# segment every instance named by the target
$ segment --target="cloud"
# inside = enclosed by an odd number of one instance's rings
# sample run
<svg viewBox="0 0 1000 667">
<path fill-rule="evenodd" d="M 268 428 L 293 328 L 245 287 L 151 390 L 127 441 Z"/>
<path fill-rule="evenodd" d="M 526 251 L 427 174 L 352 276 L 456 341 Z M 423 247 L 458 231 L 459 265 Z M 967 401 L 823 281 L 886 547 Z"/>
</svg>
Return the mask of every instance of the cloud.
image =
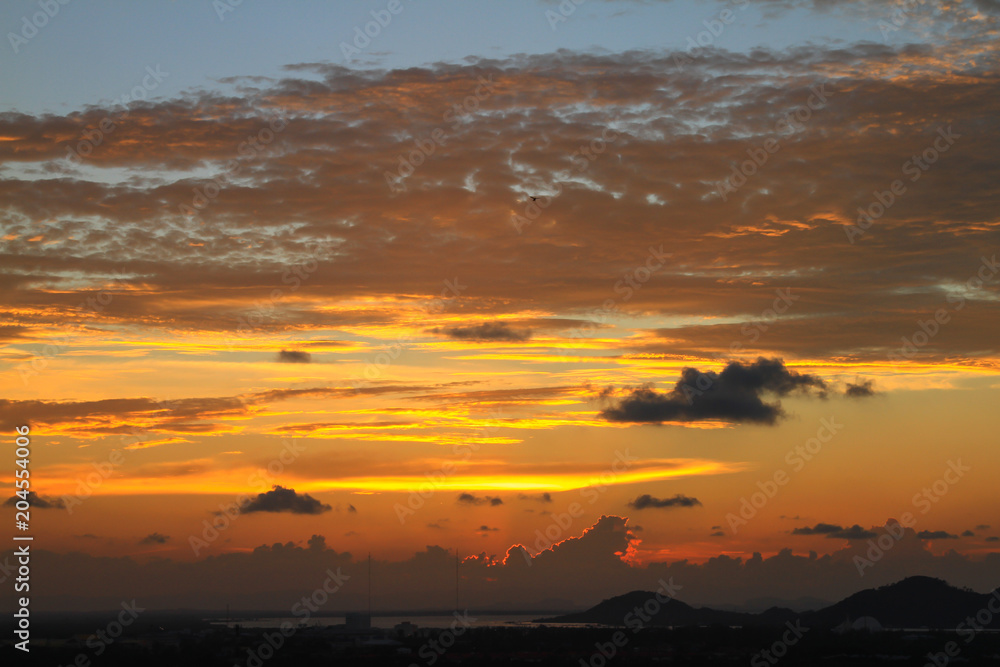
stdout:
<svg viewBox="0 0 1000 667">
<path fill-rule="evenodd" d="M 701 506 L 702 504 L 697 498 L 689 497 L 682 494 L 678 494 L 670 498 L 659 499 L 648 494 L 642 494 L 635 499 L 629 502 L 627 505 L 637 510 L 652 508 L 664 508 Z"/>
<path fill-rule="evenodd" d="M 151 544 L 165 544 L 170 538 L 169 536 L 154 532 L 141 539 L 138 543 L 144 545 Z"/>
<path fill-rule="evenodd" d="M 917 533 L 917 538 L 924 540 L 958 539 L 958 535 L 948 533 L 948 532 L 940 530 L 936 531 L 924 530 Z"/>
<path fill-rule="evenodd" d="M 844 395 L 851 398 L 861 398 L 873 396 L 875 395 L 874 384 L 872 380 L 866 380 L 856 383 L 848 383 L 845 388 Z"/>
<path fill-rule="evenodd" d="M 495 532 L 499 531 L 499 528 L 491 527 L 490 527 L 486 525 L 482 525 L 478 528 L 478 532 Z"/>
<path fill-rule="evenodd" d="M 872 538 L 878 536 L 875 532 L 863 529 L 860 525 L 856 524 L 848 528 L 838 525 L 822 523 L 818 523 L 812 527 L 807 526 L 793 529 L 791 534 L 796 535 L 825 535 L 827 538 L 836 539 L 859 540 Z"/>
<path fill-rule="evenodd" d="M 440 519 L 437 521 L 428 523 L 427 526 L 428 528 L 444 530 L 448 529 L 444 524 L 448 523 L 450 519 Z"/>
<path fill-rule="evenodd" d="M 469 493 L 463 493 L 458 496 L 457 502 L 460 504 L 473 505 L 483 505 L 488 504 L 491 506 L 495 506 L 503 504 L 502 498 L 490 496 L 478 497 Z"/>
<path fill-rule="evenodd" d="M 987 542 L 995 542 L 1000 541 L 1000 537 L 994 536 L 989 536 L 985 538 L 986 543 Z"/>
<path fill-rule="evenodd" d="M 725 536 L 725 533 L 721 531 L 715 531 L 710 534 L 711 537 L 721 537 Z"/>
<path fill-rule="evenodd" d="M 31 508 L 36 509 L 50 509 L 52 508 L 65 509 L 65 503 L 62 499 L 37 495 L 34 491 L 28 491 L 26 499 L 29 503 Z M 15 495 L 7 499 L 4 503 L 5 506 L 15 506 L 19 501 L 26 500 L 19 496 Z"/>
<path fill-rule="evenodd" d="M 987 530 L 988 530 L 992 527 L 988 524 L 979 524 L 975 526 L 975 529 L 980 531 Z"/>
<path fill-rule="evenodd" d="M 768 393 L 783 397 L 794 391 L 806 393 L 814 390 L 825 397 L 826 383 L 817 376 L 799 373 L 786 369 L 782 360 L 760 357 L 754 362 L 746 365 L 738 361 L 730 361 L 721 373 L 709 372 L 705 373 L 690 367 L 682 371 L 681 378 L 668 393 L 658 393 L 650 385 L 636 389 L 617 404 L 602 411 L 601 416 L 611 421 L 641 423 L 681 422 L 711 420 L 773 424 L 783 415 L 780 404 L 764 403 L 760 395 Z"/>
<path fill-rule="evenodd" d="M 877 537 L 877 533 L 873 531 L 863 529 L 860 525 L 856 524 L 849 528 L 843 529 L 839 531 L 828 534 L 827 538 L 853 540 L 864 540 Z"/>
<path fill-rule="evenodd" d="M 429 330 L 433 333 L 444 334 L 451 338 L 458 340 L 489 341 L 501 341 L 516 342 L 529 340 L 532 335 L 531 329 L 517 330 L 513 329 L 506 322 L 486 322 L 478 325 L 459 327 L 436 328 Z"/>
<path fill-rule="evenodd" d="M 796 535 L 827 535 L 840 532 L 844 530 L 842 526 L 823 523 L 818 523 L 813 527 L 806 527 L 796 528 L 791 531 L 791 534 Z"/>
<path fill-rule="evenodd" d="M 966 530 L 961 533 L 962 538 L 963 537 L 974 537 L 975 533 L 971 530 Z"/>
<path fill-rule="evenodd" d="M 279 352 L 276 359 L 278 362 L 289 363 L 309 363 L 312 361 L 312 357 L 311 353 L 303 351 L 282 349 Z"/>
<path fill-rule="evenodd" d="M 549 503 L 553 502 L 553 500 L 550 493 L 546 492 L 538 494 L 518 494 L 518 499 L 523 500 L 528 500 L 535 501 L 543 503 Z"/>
<path fill-rule="evenodd" d="M 239 510 L 243 513 L 266 512 L 287 512 L 297 514 L 319 514 L 332 510 L 331 506 L 320 502 L 307 494 L 297 494 L 294 490 L 276 485 L 270 491 L 259 494 L 254 498 L 245 502 Z"/>
<path fill-rule="evenodd" d="M 912 529 L 905 529 L 876 565 L 859 578 L 856 557 L 865 559 L 870 546 L 864 541 L 852 540 L 828 554 L 795 554 L 787 547 L 766 558 L 757 552 L 748 558 L 722 553 L 699 562 L 653 558 L 642 565 L 629 559 L 638 543 L 624 518 L 603 515 L 592 525 L 541 551 L 515 544 L 502 553 L 468 555 L 460 563 L 464 598 L 474 605 L 505 605 L 517 609 L 536 608 L 552 598 L 563 598 L 573 605 L 588 606 L 630 590 L 655 590 L 660 579 L 682 583 L 682 601 L 697 605 L 737 604 L 760 597 L 789 600 L 804 596 L 832 600 L 919 574 L 943 578 L 957 586 L 967 586 L 983 592 L 995 588 L 1000 553 L 934 555 Z M 226 552 L 193 561 L 164 558 L 148 562 L 120 556 L 98 556 L 75 552 L 33 551 L 32 564 L 38 574 L 38 589 L 32 588 L 33 603 L 41 610 L 109 609 L 122 599 L 141 598 L 152 608 L 216 609 L 220 598 L 245 608 L 267 608 L 267 604 L 287 607 L 316 587 L 315 573 L 339 568 L 360 586 L 348 585 L 336 594 L 344 608 L 361 608 L 367 603 L 366 558 L 319 547 L 316 539 L 306 544 L 263 544 L 251 550 Z M 455 551 L 439 546 L 430 546 L 401 560 L 373 562 L 383 590 L 391 591 L 396 609 L 422 609 L 454 603 Z M 524 539 L 535 540 L 530 528 L 523 528 Z M 883 526 L 872 530 L 879 535 L 889 534 Z M 0 563 L 13 552 L 0 553 Z"/>
</svg>

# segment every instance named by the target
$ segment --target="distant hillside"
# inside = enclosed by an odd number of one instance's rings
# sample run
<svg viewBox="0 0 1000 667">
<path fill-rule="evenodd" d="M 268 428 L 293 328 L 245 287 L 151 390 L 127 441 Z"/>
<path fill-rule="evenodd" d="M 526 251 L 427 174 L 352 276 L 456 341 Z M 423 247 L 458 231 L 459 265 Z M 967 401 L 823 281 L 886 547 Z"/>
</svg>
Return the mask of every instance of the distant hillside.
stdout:
<svg viewBox="0 0 1000 667">
<path fill-rule="evenodd" d="M 848 618 L 856 619 L 862 616 L 872 616 L 885 627 L 905 627 L 954 628 L 968 617 L 976 615 L 993 596 L 955 588 L 943 580 L 921 576 L 914 576 L 880 588 L 861 591 L 833 605 L 817 611 L 802 614 L 803 621 L 815 626 L 834 627 Z M 995 617 L 990 627 L 1000 627 L 1000 614 L 990 614 Z"/>
<path fill-rule="evenodd" d="M 663 626 L 723 625 L 732 626 L 778 626 L 798 618 L 807 626 L 833 628 L 844 622 L 866 616 L 873 617 L 884 627 L 895 627 L 951 629 L 985 607 L 994 594 L 982 594 L 953 587 L 944 581 L 928 577 L 915 576 L 881 588 L 862 591 L 824 609 L 799 613 L 776 607 L 758 614 L 724 611 L 708 608 L 695 608 L 676 599 L 661 605 L 649 624 Z M 542 622 L 563 623 L 587 623 L 617 626 L 625 625 L 638 615 L 634 612 L 656 596 L 652 592 L 635 591 L 605 600 L 586 611 L 538 620 Z M 993 620 L 989 627 L 1000 628 L 1000 614 L 992 614 Z"/>
</svg>

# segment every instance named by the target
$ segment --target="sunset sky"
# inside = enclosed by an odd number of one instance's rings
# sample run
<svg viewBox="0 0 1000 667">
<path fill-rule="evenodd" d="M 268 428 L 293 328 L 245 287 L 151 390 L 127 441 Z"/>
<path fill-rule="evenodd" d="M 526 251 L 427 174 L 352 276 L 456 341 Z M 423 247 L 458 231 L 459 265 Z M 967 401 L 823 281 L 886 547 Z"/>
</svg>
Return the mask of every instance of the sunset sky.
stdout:
<svg viewBox="0 0 1000 667">
<path fill-rule="evenodd" d="M 314 587 L 333 563 L 359 575 L 341 603 L 361 604 L 361 565 L 370 553 L 383 577 L 376 607 L 451 605 L 456 551 L 467 604 L 590 603 L 673 575 L 692 604 L 813 596 L 828 599 L 911 574 L 930 574 L 985 591 L 1000 577 L 999 452 L 1000 332 L 1000 88 L 997 1 L 912 2 L 795 0 L 372 1 L 352 3 L 178 0 L 170 3 L 61 3 L 50 18 L 32 1 L 3 4 L 0 72 L 0 424 L 5 442 L 30 424 L 33 545 L 44 565 L 37 594 L 51 608 L 89 608 L 136 591 L 165 606 L 283 605 L 285 591 Z M 857 558 L 907 514 L 915 517 L 883 561 L 859 569 Z M 13 446 L 1 478 L 14 495 Z"/>
</svg>

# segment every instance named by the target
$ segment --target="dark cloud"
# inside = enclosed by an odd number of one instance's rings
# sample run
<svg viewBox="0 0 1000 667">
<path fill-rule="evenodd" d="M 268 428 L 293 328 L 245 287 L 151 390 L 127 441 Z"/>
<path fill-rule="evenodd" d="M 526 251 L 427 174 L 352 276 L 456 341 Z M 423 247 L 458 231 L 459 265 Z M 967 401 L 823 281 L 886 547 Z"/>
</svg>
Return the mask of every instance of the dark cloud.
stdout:
<svg viewBox="0 0 1000 667">
<path fill-rule="evenodd" d="M 725 533 L 721 531 L 716 531 L 712 533 L 709 535 L 712 537 L 721 537 L 725 536 Z"/>
<path fill-rule="evenodd" d="M 518 499 L 523 500 L 528 500 L 535 501 L 543 503 L 549 503 L 553 502 L 553 500 L 550 493 L 546 492 L 538 494 L 518 494 Z"/>
<path fill-rule="evenodd" d="M 985 538 L 986 543 L 987 542 L 993 542 L 1000 541 L 1000 537 L 994 536 L 989 536 Z"/>
<path fill-rule="evenodd" d="M 444 524 L 448 522 L 448 519 L 440 519 L 439 521 L 427 523 L 427 527 L 434 529 L 446 530 L 448 528 Z"/>
<path fill-rule="evenodd" d="M 659 499 L 648 494 L 642 494 L 635 499 L 629 502 L 627 505 L 637 510 L 652 508 L 664 508 L 701 506 L 702 504 L 697 498 L 689 497 L 682 494 L 678 494 L 670 498 Z"/>
<path fill-rule="evenodd" d="M 818 523 L 812 527 L 806 527 L 796 528 L 792 530 L 792 535 L 826 535 L 840 532 L 844 530 L 842 526 L 823 523 Z"/>
<path fill-rule="evenodd" d="M 294 490 L 276 485 L 271 491 L 259 494 L 254 498 L 244 503 L 239 510 L 243 513 L 266 512 L 287 512 L 297 514 L 319 514 L 332 510 L 331 506 L 320 502 L 307 494 L 297 494 Z"/>
<path fill-rule="evenodd" d="M 504 322 L 486 322 L 478 325 L 459 327 L 436 328 L 429 330 L 433 333 L 443 334 L 451 338 L 458 340 L 489 341 L 525 341 L 530 339 L 532 334 L 531 329 L 515 330 L 508 324 Z"/>
<path fill-rule="evenodd" d="M 974 537 L 975 535 L 976 534 L 972 531 L 970 530 L 966 530 L 961 533 L 962 538 L 963 537 Z"/>
<path fill-rule="evenodd" d="M 690 367 L 682 371 L 681 378 L 668 393 L 659 393 L 649 386 L 636 389 L 616 405 L 602 411 L 601 416 L 611 421 L 643 423 L 659 423 L 673 421 L 719 420 L 773 424 L 784 414 L 779 403 L 767 404 L 760 395 L 768 393 L 781 397 L 795 391 L 806 393 L 813 391 L 825 397 L 826 383 L 817 376 L 799 373 L 786 369 L 782 360 L 760 357 L 750 365 L 731 360 L 720 374 L 710 371 L 706 373 Z"/>
<path fill-rule="evenodd" d="M 499 531 L 499 528 L 491 527 L 490 527 L 486 525 L 482 525 L 478 528 L 478 532 L 495 532 Z"/>
<path fill-rule="evenodd" d="M 853 540 L 864 540 L 877 537 L 878 534 L 876 532 L 864 529 L 860 525 L 856 524 L 848 528 L 828 534 L 827 538 Z"/>
<path fill-rule="evenodd" d="M 861 398 L 873 396 L 875 395 L 874 384 L 872 380 L 865 380 L 857 383 L 849 383 L 847 384 L 844 392 L 845 396 L 852 398 Z"/>
<path fill-rule="evenodd" d="M 472 505 L 483 505 L 488 504 L 492 506 L 495 506 L 503 504 L 502 498 L 490 496 L 478 497 L 469 493 L 463 493 L 458 496 L 457 502 L 461 504 Z"/>
<path fill-rule="evenodd" d="M 976 531 L 977 530 L 988 530 L 992 527 L 988 524 L 979 524 L 975 526 Z"/>
<path fill-rule="evenodd" d="M 65 503 L 62 499 L 37 495 L 34 491 L 29 491 L 26 498 L 32 509 L 50 509 L 52 508 L 65 509 Z M 17 502 L 24 500 L 19 496 L 15 495 L 7 499 L 4 503 L 5 506 L 16 506 Z"/>
<path fill-rule="evenodd" d="M 310 363 L 312 360 L 312 355 L 308 352 L 297 350 L 291 350 L 281 349 L 277 356 L 277 361 L 285 363 Z"/>
<path fill-rule="evenodd" d="M 924 530 L 917 533 L 917 538 L 924 540 L 958 539 L 958 535 L 948 533 L 948 532 L 940 530 L 936 531 Z"/>
<path fill-rule="evenodd" d="M 169 536 L 154 532 L 141 539 L 138 543 L 143 545 L 160 544 L 165 544 L 170 538 Z"/>
</svg>

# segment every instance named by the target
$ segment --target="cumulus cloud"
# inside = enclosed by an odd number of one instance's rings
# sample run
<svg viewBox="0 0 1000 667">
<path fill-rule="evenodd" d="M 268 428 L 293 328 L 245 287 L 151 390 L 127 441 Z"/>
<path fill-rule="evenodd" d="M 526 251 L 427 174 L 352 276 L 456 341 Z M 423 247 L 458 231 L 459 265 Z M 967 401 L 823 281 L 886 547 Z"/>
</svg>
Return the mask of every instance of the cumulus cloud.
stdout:
<svg viewBox="0 0 1000 667">
<path fill-rule="evenodd" d="M 861 398 L 875 396 L 874 383 L 872 380 L 864 380 L 857 383 L 849 383 L 847 384 L 844 392 L 845 396 L 852 398 Z"/>
<path fill-rule="evenodd" d="M 806 393 L 813 392 L 825 397 L 826 383 L 820 377 L 788 370 L 781 359 L 769 359 L 762 357 L 749 364 L 731 360 L 720 373 L 700 371 L 690 367 L 683 370 L 680 379 L 670 391 L 661 394 L 649 386 L 633 390 L 631 394 L 601 412 L 601 416 L 611 421 L 642 423 L 659 423 L 673 421 L 719 420 L 773 424 L 784 414 L 779 403 L 764 403 L 761 395 L 770 394 L 781 397 L 794 392 Z"/>
<path fill-rule="evenodd" d="M 319 514 L 332 510 L 331 506 L 323 503 L 307 494 L 298 494 L 292 489 L 276 485 L 270 491 L 259 494 L 254 498 L 245 502 L 240 509 L 241 513 L 268 512 L 285 512 L 297 514 Z"/>
<path fill-rule="evenodd" d="M 277 356 L 277 361 L 285 363 L 310 363 L 312 360 L 312 355 L 308 352 L 296 350 L 281 349 Z"/>
<path fill-rule="evenodd" d="M 30 504 L 31 508 L 38 509 L 50 509 L 52 508 L 65 509 L 65 503 L 62 499 L 38 495 L 33 491 L 28 491 L 26 499 Z M 7 499 L 4 503 L 5 506 L 15 506 L 19 501 L 26 500 L 19 496 L 15 495 Z"/>
<path fill-rule="evenodd" d="M 702 504 L 697 498 L 689 497 L 682 494 L 677 494 L 673 497 L 660 499 L 647 494 L 643 494 L 628 503 L 629 506 L 637 510 L 652 508 L 665 508 L 702 506 Z"/>
</svg>

